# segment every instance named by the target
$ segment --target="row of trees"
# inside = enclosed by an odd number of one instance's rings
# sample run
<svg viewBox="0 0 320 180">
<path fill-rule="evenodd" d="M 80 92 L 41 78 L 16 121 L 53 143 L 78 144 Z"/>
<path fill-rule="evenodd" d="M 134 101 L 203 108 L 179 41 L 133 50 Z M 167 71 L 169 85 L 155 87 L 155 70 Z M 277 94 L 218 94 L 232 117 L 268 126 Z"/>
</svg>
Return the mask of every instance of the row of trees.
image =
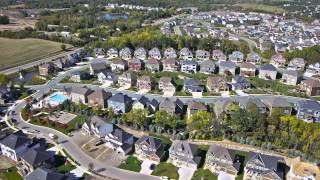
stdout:
<svg viewBox="0 0 320 180">
<path fill-rule="evenodd" d="M 302 58 L 304 58 L 306 60 L 307 64 L 312 64 L 318 62 L 319 62 L 320 52 L 320 45 L 315 45 L 315 46 L 304 48 L 301 50 L 296 50 L 290 51 L 292 52 L 287 51 L 284 53 L 285 59 L 289 61 L 290 60 L 297 57 Z"/>
</svg>

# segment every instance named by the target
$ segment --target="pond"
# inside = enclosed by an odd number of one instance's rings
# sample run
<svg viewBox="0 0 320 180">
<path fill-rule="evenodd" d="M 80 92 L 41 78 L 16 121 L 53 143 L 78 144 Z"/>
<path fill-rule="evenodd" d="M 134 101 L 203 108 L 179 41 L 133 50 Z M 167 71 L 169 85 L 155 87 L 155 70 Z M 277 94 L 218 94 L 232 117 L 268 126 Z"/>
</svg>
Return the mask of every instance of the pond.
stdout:
<svg viewBox="0 0 320 180">
<path fill-rule="evenodd" d="M 115 14 L 107 13 L 103 13 L 101 17 L 102 19 L 107 21 L 111 21 L 119 19 L 128 19 L 128 16 L 125 14 Z"/>
</svg>

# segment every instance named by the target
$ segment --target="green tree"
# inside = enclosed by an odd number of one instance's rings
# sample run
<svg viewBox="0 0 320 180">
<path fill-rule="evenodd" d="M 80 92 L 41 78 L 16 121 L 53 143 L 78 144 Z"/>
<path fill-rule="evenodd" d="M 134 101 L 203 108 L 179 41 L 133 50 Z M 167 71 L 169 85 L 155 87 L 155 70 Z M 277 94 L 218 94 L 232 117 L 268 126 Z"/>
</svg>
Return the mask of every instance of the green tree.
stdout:
<svg viewBox="0 0 320 180">
<path fill-rule="evenodd" d="M 65 44 L 61 44 L 60 49 L 61 47 L 61 50 L 65 51 L 66 49 L 66 45 Z"/>
<path fill-rule="evenodd" d="M 3 25 L 11 23 L 10 22 L 9 17 L 7 16 L 0 15 L 0 24 L 4 24 Z"/>
<path fill-rule="evenodd" d="M 7 85 L 10 81 L 9 77 L 8 76 L 4 74 L 0 74 L 0 85 Z"/>
</svg>

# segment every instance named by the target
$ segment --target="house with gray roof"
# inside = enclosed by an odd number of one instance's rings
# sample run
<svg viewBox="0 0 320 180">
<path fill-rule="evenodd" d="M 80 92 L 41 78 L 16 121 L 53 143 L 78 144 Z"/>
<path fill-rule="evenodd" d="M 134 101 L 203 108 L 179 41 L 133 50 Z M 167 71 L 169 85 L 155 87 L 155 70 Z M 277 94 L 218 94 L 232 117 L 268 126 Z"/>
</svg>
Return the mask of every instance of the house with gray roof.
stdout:
<svg viewBox="0 0 320 180">
<path fill-rule="evenodd" d="M 297 85 L 297 84 L 299 80 L 299 75 L 298 71 L 294 70 L 284 70 L 282 74 L 281 82 L 288 85 L 293 85 L 293 86 Z"/>
<path fill-rule="evenodd" d="M 197 145 L 190 143 L 186 141 L 175 141 L 171 146 L 169 149 L 169 162 L 170 162 L 177 167 L 182 167 L 194 169 L 197 169 L 200 163 L 202 157 L 198 156 L 198 149 Z"/>
<path fill-rule="evenodd" d="M 240 64 L 240 74 L 241 76 L 250 77 L 254 77 L 256 73 L 256 68 L 254 64 L 247 62 Z"/>
<path fill-rule="evenodd" d="M 130 111 L 132 103 L 132 98 L 127 95 L 120 93 L 118 93 L 112 96 L 112 97 L 108 99 L 108 107 L 113 109 L 115 113 L 126 113 Z"/>
<path fill-rule="evenodd" d="M 25 180 L 66 180 L 67 178 L 67 176 L 63 174 L 55 172 L 51 169 L 43 168 L 44 167 L 40 167 L 35 170 L 27 175 L 24 179 Z"/>
<path fill-rule="evenodd" d="M 160 102 L 159 107 L 159 111 L 164 111 L 168 113 L 168 114 L 175 115 L 182 115 L 184 112 L 184 103 L 179 99 L 177 99 L 174 101 L 168 98 L 166 98 Z"/>
<path fill-rule="evenodd" d="M 159 48 L 155 47 L 149 51 L 149 58 L 158 59 L 156 60 L 161 60 L 162 56 L 161 55 L 161 50 L 160 52 Z"/>
<path fill-rule="evenodd" d="M 104 58 L 106 56 L 106 52 L 105 49 L 101 48 L 95 48 L 94 50 L 94 54 L 96 58 Z"/>
<path fill-rule="evenodd" d="M 240 63 L 243 62 L 244 58 L 244 54 L 242 52 L 238 51 L 233 51 L 235 52 L 231 52 L 233 53 L 229 55 L 229 61 L 236 63 Z"/>
<path fill-rule="evenodd" d="M 229 149 L 219 145 L 211 145 L 208 151 L 207 150 L 205 165 L 204 164 L 204 169 L 208 169 L 209 170 L 213 173 L 215 174 L 226 173 L 231 176 L 233 177 L 237 176 L 238 172 L 239 172 L 241 163 L 240 162 L 236 155 L 236 154 L 235 150 Z"/>
<path fill-rule="evenodd" d="M 81 82 L 83 80 L 88 80 L 90 77 L 89 73 L 82 71 L 77 71 L 73 73 L 70 75 L 70 80 L 74 82 Z"/>
<path fill-rule="evenodd" d="M 170 47 L 166 49 L 165 48 L 164 54 L 164 58 L 169 59 L 173 59 L 177 58 L 177 54 L 174 48 Z"/>
<path fill-rule="evenodd" d="M 114 59 L 112 58 L 117 58 L 119 54 L 117 49 L 115 48 L 112 48 L 108 49 L 106 54 L 107 58 Z"/>
<path fill-rule="evenodd" d="M 290 115 L 292 111 L 292 106 L 286 99 L 279 97 L 270 97 L 263 99 L 263 103 L 267 106 L 270 113 L 275 109 L 279 109 L 284 113 L 282 114 Z"/>
<path fill-rule="evenodd" d="M 261 65 L 259 69 L 259 77 L 260 79 L 269 80 L 276 80 L 277 76 L 277 71 L 276 67 L 271 64 L 263 64 L 265 65 Z"/>
<path fill-rule="evenodd" d="M 314 100 L 301 100 L 296 103 L 295 104 L 295 109 L 297 112 L 296 116 L 300 119 L 306 122 L 311 123 L 315 123 L 320 122 L 320 103 Z"/>
<path fill-rule="evenodd" d="M 49 168 L 52 167 L 53 160 L 51 154 L 47 151 L 42 150 L 38 149 L 28 149 L 21 157 L 19 162 L 16 166 L 19 172 L 22 176 L 25 176 L 39 167 L 45 167 Z"/>
<path fill-rule="evenodd" d="M 79 103 L 81 103 L 86 104 L 88 101 L 88 97 L 87 99 L 88 95 L 92 92 L 92 90 L 87 88 L 88 87 L 79 87 L 75 88 L 72 88 L 70 93 L 69 96 L 72 102 Z"/>
<path fill-rule="evenodd" d="M 152 72 L 156 72 L 160 71 L 160 61 L 159 61 L 156 59 L 152 58 L 148 60 L 145 64 L 145 69 Z"/>
<path fill-rule="evenodd" d="M 235 77 L 232 81 L 231 86 L 232 86 L 232 90 L 236 91 L 237 90 L 246 90 L 251 88 L 251 84 L 249 80 L 243 76 L 239 76 Z"/>
<path fill-rule="evenodd" d="M 216 71 L 215 70 L 216 67 L 214 62 L 210 60 L 204 60 L 204 61 L 200 63 L 200 72 L 206 74 L 212 74 Z"/>
<path fill-rule="evenodd" d="M 161 90 L 165 93 L 163 94 L 169 94 L 173 95 L 175 93 L 176 89 L 176 85 L 172 78 L 170 77 L 161 77 L 159 80 L 159 90 Z"/>
<path fill-rule="evenodd" d="M 124 60 L 120 59 L 115 59 L 111 62 L 110 66 L 112 71 L 115 71 L 119 72 L 127 70 L 128 66 L 128 62 Z"/>
<path fill-rule="evenodd" d="M 283 158 L 268 155 L 260 154 L 252 152 L 249 152 L 249 158 L 245 166 L 244 171 L 244 180 L 261 179 L 283 180 L 284 178 L 284 173 L 280 168 L 280 163 L 284 161 Z"/>
<path fill-rule="evenodd" d="M 183 72 L 192 73 L 196 73 L 197 71 L 198 63 L 196 61 L 192 60 L 183 60 L 181 63 L 181 71 Z"/>
<path fill-rule="evenodd" d="M 124 60 L 130 60 L 132 57 L 132 52 L 130 48 L 126 47 L 122 49 L 119 51 L 119 55 L 121 59 L 122 58 Z"/>
<path fill-rule="evenodd" d="M 191 50 L 190 49 L 185 47 L 186 48 L 183 48 L 181 49 L 179 54 L 179 58 L 185 60 L 192 60 L 193 58 L 193 54 Z"/>
<path fill-rule="evenodd" d="M 164 148 L 165 146 L 163 142 L 159 139 L 155 138 L 151 136 L 143 136 L 137 140 L 135 144 L 135 154 L 136 154 L 138 159 L 143 161 L 143 160 L 147 159 L 155 163 L 156 164 L 160 163 L 160 161 L 164 158 L 165 154 Z"/>
<path fill-rule="evenodd" d="M 204 88 L 201 84 L 199 80 L 193 79 L 189 78 L 191 79 L 185 79 L 184 82 L 183 90 L 186 92 L 190 93 L 197 92 L 203 92 Z"/>
<path fill-rule="evenodd" d="M 118 82 L 118 78 L 116 74 L 115 74 L 111 71 L 106 70 L 104 71 L 103 71 L 97 74 L 97 76 L 98 82 L 102 84 L 103 85 L 108 87 L 117 83 Z"/>
<path fill-rule="evenodd" d="M 134 51 L 134 57 L 144 61 L 145 60 L 147 59 L 147 51 L 142 47 L 139 48 Z"/>
<path fill-rule="evenodd" d="M 288 70 L 290 70 L 303 71 L 305 67 L 306 64 L 304 59 L 302 58 L 294 58 L 289 62 L 288 66 Z"/>
<path fill-rule="evenodd" d="M 100 117 L 96 116 L 92 116 L 89 120 L 89 121 L 83 124 L 82 127 L 82 131 L 86 134 L 90 135 L 94 135 L 99 138 L 103 138 L 108 134 L 113 131 L 113 124 L 107 122 L 103 119 Z"/>
<path fill-rule="evenodd" d="M 213 50 L 212 53 L 212 59 L 216 61 L 226 61 L 227 59 L 226 55 L 220 50 L 216 49 L 218 50 Z"/>
<path fill-rule="evenodd" d="M 224 74 L 229 73 L 233 75 L 234 76 L 235 76 L 236 70 L 236 63 L 229 61 L 220 61 L 219 66 L 219 74 L 222 75 L 226 75 Z"/>
<path fill-rule="evenodd" d="M 21 155 L 27 151 L 29 146 L 32 144 L 32 140 L 25 135 L 22 131 L 18 131 L 14 133 L 13 133 L 0 141 L 0 146 L 1 154 L 13 160 L 14 161 L 18 161 L 18 160 L 21 156 Z"/>
<path fill-rule="evenodd" d="M 196 53 L 196 57 L 197 61 L 205 61 L 210 59 L 210 52 L 205 50 L 197 50 Z"/>
<path fill-rule="evenodd" d="M 262 60 L 261 61 L 261 57 L 257 53 L 253 52 L 254 53 L 249 53 L 247 56 L 246 62 L 249 63 L 256 64 L 260 64 Z"/>
<path fill-rule="evenodd" d="M 106 146 L 112 149 L 118 153 L 123 153 L 121 154 L 126 155 L 134 151 L 134 148 L 135 140 L 134 136 L 128 133 L 121 129 L 117 128 L 105 136 Z"/>
<path fill-rule="evenodd" d="M 90 63 L 89 69 L 90 67 L 90 73 L 91 75 L 95 75 L 101 72 L 106 70 L 106 64 L 105 62 L 97 61 L 99 62 L 94 62 Z"/>
<path fill-rule="evenodd" d="M 179 63 L 176 59 L 170 58 L 172 59 L 167 59 L 163 61 L 163 71 L 174 72 L 179 70 Z"/>
</svg>

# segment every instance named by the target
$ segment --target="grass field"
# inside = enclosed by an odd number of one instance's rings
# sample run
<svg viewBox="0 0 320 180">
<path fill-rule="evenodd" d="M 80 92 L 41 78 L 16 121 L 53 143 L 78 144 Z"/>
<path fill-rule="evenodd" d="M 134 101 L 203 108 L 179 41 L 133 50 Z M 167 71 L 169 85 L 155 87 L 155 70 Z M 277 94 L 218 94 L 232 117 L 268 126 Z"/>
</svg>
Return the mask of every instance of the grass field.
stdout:
<svg viewBox="0 0 320 180">
<path fill-rule="evenodd" d="M 60 47 L 61 43 L 59 43 L 51 41 L 36 39 L 16 39 L 0 38 L 0 69 L 3 69 L 7 67 L 11 67 L 15 65 L 19 65 L 48 56 L 49 55 L 61 51 Z"/>
<path fill-rule="evenodd" d="M 282 8 L 277 6 L 266 5 L 262 4 L 258 4 L 252 3 L 253 4 L 246 3 L 242 3 L 240 4 L 236 4 L 233 6 L 237 6 L 247 10 L 255 10 L 267 12 L 272 13 L 281 14 L 285 12 L 286 12 L 285 9 Z"/>
</svg>

